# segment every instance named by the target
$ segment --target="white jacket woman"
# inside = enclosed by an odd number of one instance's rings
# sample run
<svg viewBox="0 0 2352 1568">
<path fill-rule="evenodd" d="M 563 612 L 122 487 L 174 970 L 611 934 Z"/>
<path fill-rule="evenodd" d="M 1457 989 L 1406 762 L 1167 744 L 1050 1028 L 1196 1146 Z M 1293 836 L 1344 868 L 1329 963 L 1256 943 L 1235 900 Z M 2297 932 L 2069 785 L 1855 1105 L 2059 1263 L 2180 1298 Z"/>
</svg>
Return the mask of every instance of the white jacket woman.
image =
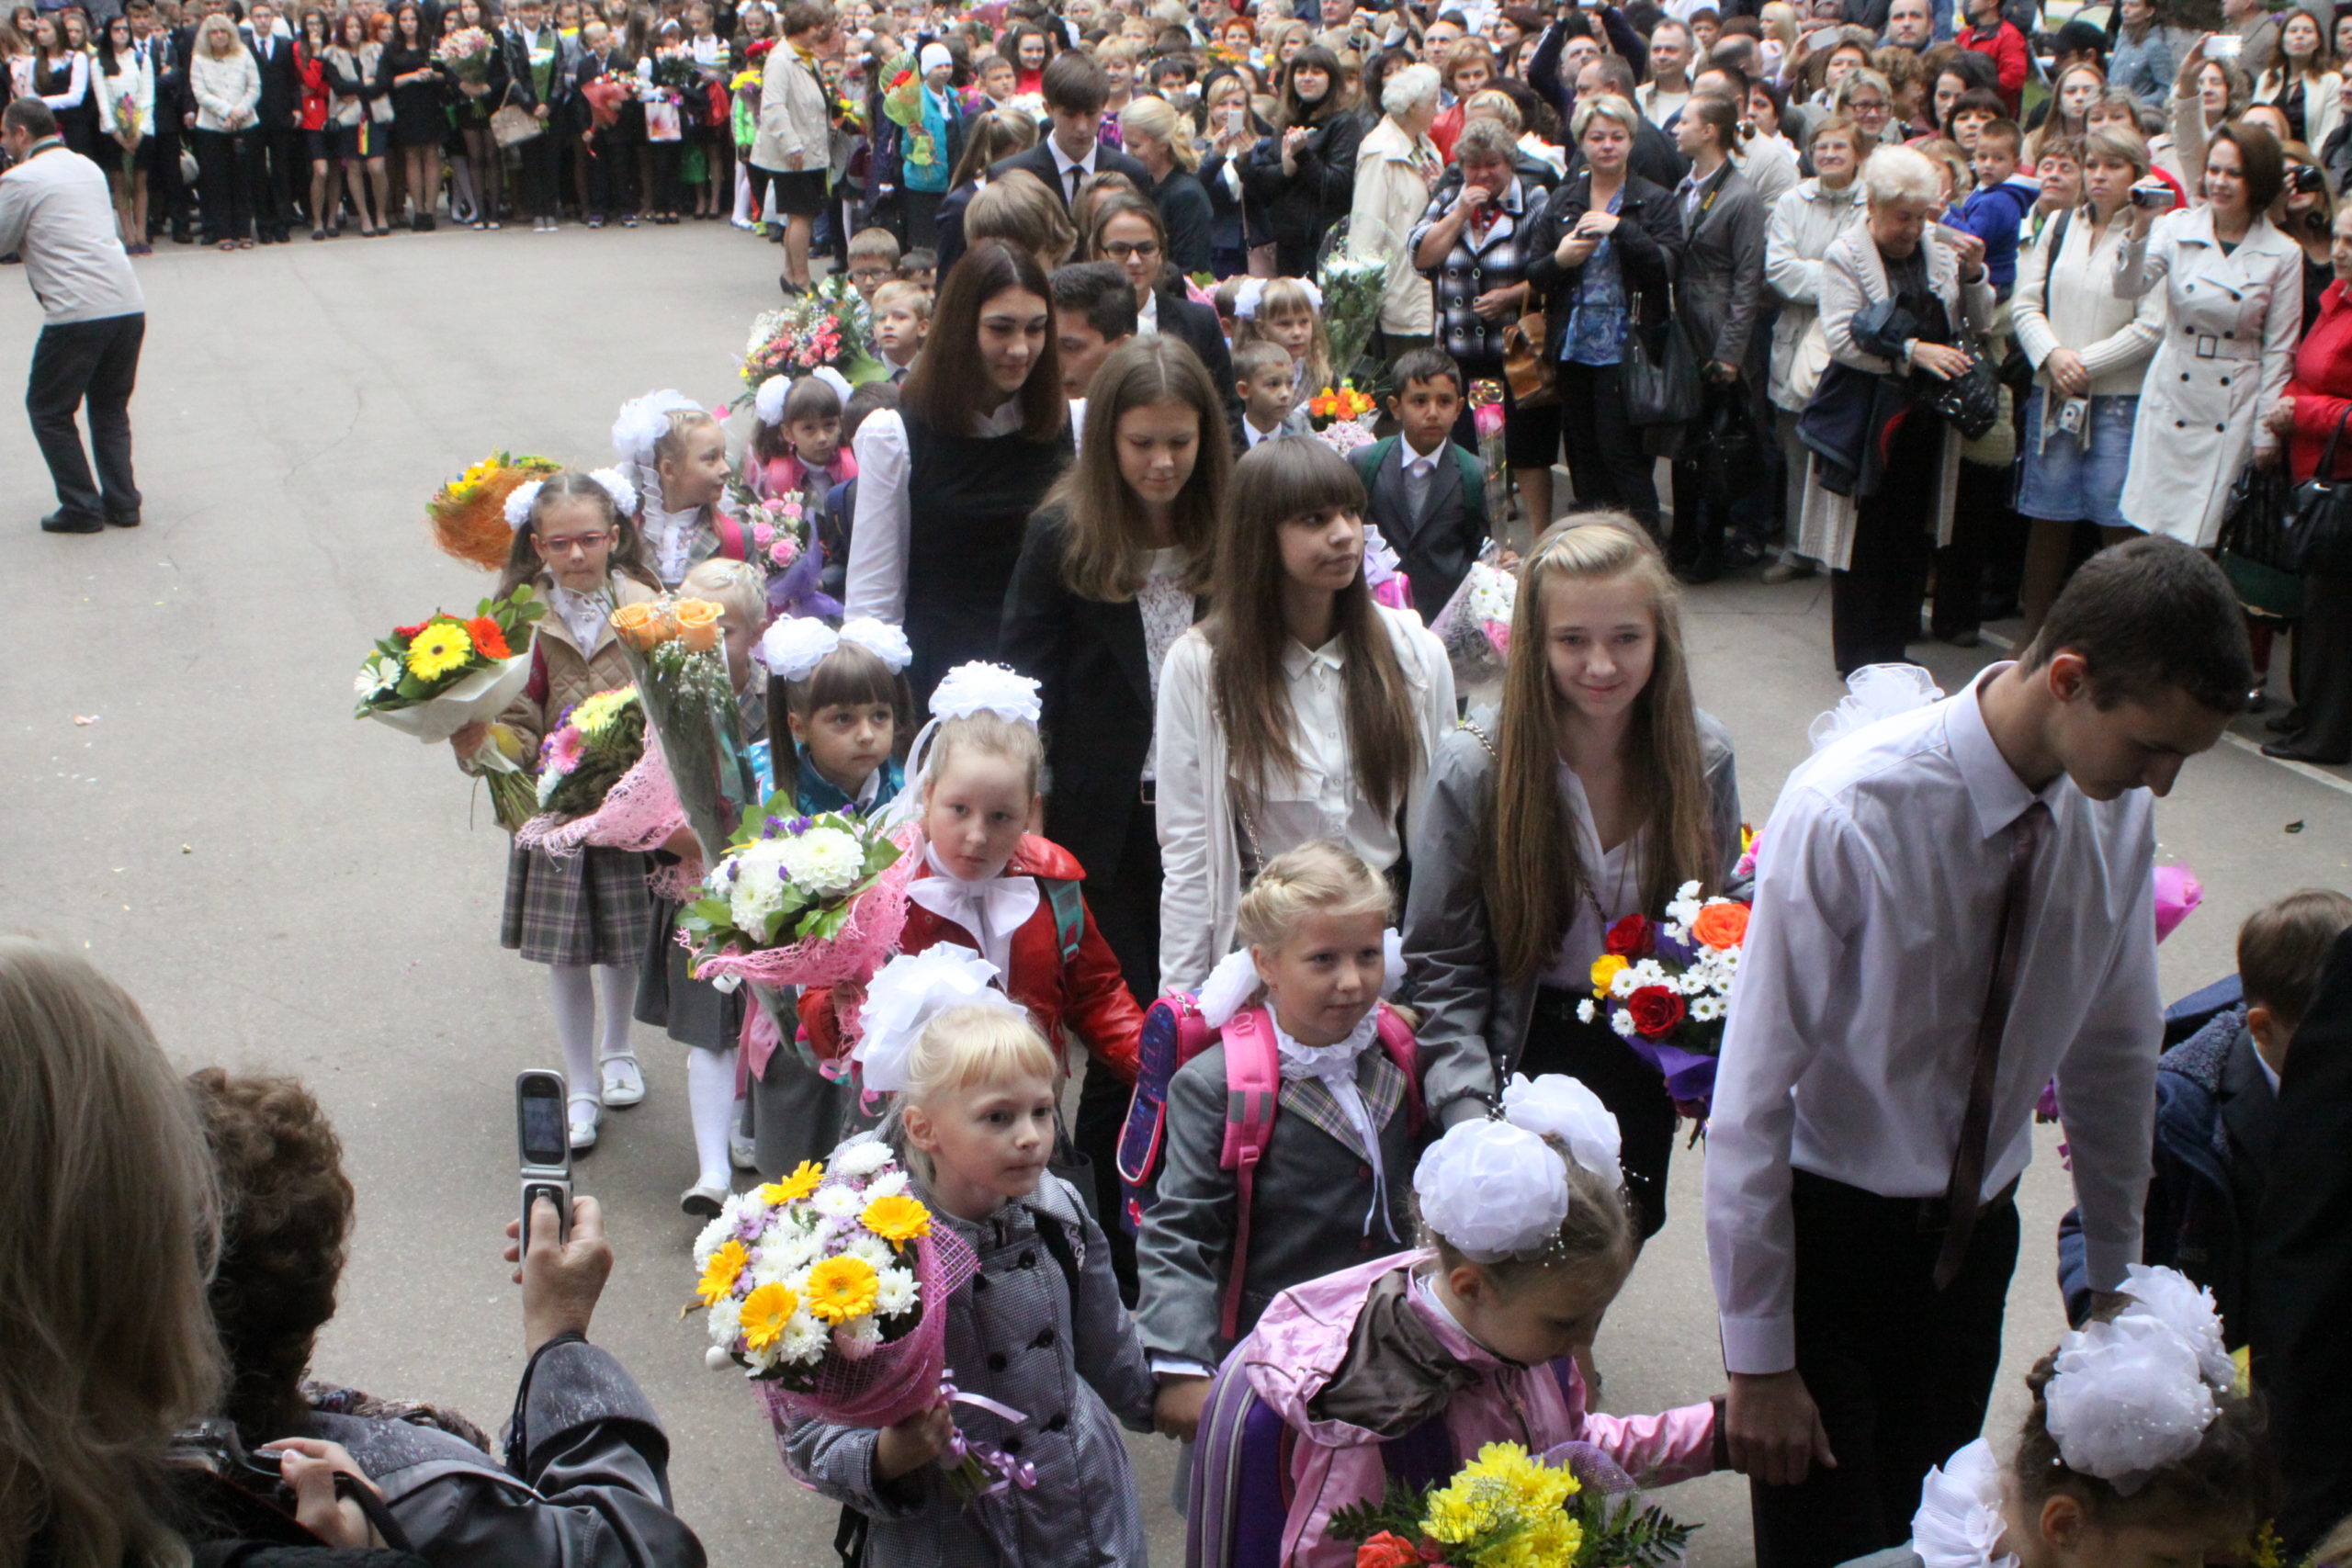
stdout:
<svg viewBox="0 0 2352 1568">
<path fill-rule="evenodd" d="M 1195 626 L 1170 649 L 1159 681 L 1154 745 L 1158 823 L 1164 869 L 1161 900 L 1160 984 L 1161 991 L 1197 990 L 1216 963 L 1231 949 L 1238 901 L 1245 888 L 1227 743 L 1216 714 L 1212 681 L 1213 650 L 1202 628 Z M 1385 607 L 1378 609 L 1409 689 L 1422 761 L 1408 792 L 1399 849 L 1417 835 L 1425 803 L 1430 762 L 1457 720 L 1452 667 L 1442 645 L 1414 613 Z M 1311 803 L 1323 790 L 1327 774 L 1312 736 L 1299 747 L 1304 769 L 1271 787 L 1274 802 Z M 1314 665 L 1321 657 L 1293 646 L 1299 658 L 1285 663 L 1296 712 L 1300 684 L 1320 674 Z M 1252 828 L 1258 863 L 1297 845 Z M 1351 846 L 1383 871 L 1396 856 L 1376 857 L 1359 842 Z M 1346 838 L 1343 833 L 1308 833 L 1298 840 L 1322 836 Z"/>
<path fill-rule="evenodd" d="M 2061 219 L 2051 219 L 2041 243 L 2021 249 L 2012 303 L 2012 327 L 2023 354 L 2037 369 L 2036 386 L 2052 385 L 2047 363 L 2053 350 L 2067 348 L 2078 355 L 2090 379 L 2087 397 L 2139 395 L 2165 327 L 2164 296 L 2150 290 L 2134 299 L 2119 294 L 2113 282 L 2131 227 L 2121 214 L 2100 231 L 2087 205 L 2064 215 L 2064 232 L 2056 231 Z"/>
<path fill-rule="evenodd" d="M 1443 168 L 1443 159 L 1428 134 L 1439 112 L 1438 73 L 1428 66 L 1409 66 L 1392 73 L 1382 92 L 1384 117 L 1363 139 L 1357 156 L 1356 181 L 1349 221 L 1348 254 L 1360 258 L 1393 259 L 1380 315 L 1380 328 L 1390 336 L 1428 337 L 1435 333 L 1436 319 L 1431 282 L 1410 265 L 1407 238 L 1428 207 L 1430 192 Z"/>
<path fill-rule="evenodd" d="M 2282 394 L 2292 369 L 2301 315 L 2301 250 L 2256 211 L 2241 243 L 2227 254 L 2216 234 L 2214 208 L 2207 206 L 2165 214 L 2146 236 L 2132 236 L 2115 254 L 2114 290 L 2122 299 L 2159 294 L 2166 307 L 2158 347 L 2146 375 L 2134 427 L 2132 465 L 2122 493 L 2121 513 L 2132 526 L 2210 549 L 2215 546 L 2231 489 L 2249 459 L 2274 449 L 2278 438 L 2259 418 Z"/>
<path fill-rule="evenodd" d="M 1832 243 L 1865 212 L 1860 180 L 1851 180 L 1841 189 L 1825 186 L 1819 177 L 1812 177 L 1782 195 L 1772 209 L 1767 230 L 1766 278 L 1781 307 L 1772 331 L 1769 389 L 1770 400 L 1778 409 L 1801 412 L 1827 360 L 1815 327 L 1823 262 Z"/>
<path fill-rule="evenodd" d="M 782 41 L 771 51 L 763 73 L 760 112 L 751 161 L 756 167 L 775 172 L 807 172 L 825 170 L 829 164 L 829 126 L 824 88 L 817 76 L 800 59 L 789 41 Z"/>
<path fill-rule="evenodd" d="M 213 55 L 204 47 L 205 32 L 201 28 L 188 64 L 189 89 L 197 107 L 197 130 L 211 132 L 235 132 L 253 129 L 260 91 L 259 68 L 251 51 L 240 41 L 223 56 Z"/>
</svg>

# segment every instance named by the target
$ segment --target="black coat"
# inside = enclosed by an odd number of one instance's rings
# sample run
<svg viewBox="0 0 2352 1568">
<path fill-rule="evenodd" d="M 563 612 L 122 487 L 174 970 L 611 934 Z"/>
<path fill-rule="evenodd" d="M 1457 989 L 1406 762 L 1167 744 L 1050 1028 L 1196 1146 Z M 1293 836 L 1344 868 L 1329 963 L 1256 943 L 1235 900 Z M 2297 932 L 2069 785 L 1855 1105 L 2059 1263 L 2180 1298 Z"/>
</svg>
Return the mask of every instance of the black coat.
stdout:
<svg viewBox="0 0 2352 1568">
<path fill-rule="evenodd" d="M 998 162 L 989 169 L 991 181 L 1015 170 L 1028 171 L 1057 194 L 1068 210 L 1070 194 L 1063 180 L 1048 140 L 1044 139 L 1026 151 Z M 1117 172 L 1128 177 L 1138 191 L 1147 191 L 1153 186 L 1148 173 L 1139 162 L 1113 147 L 1098 142 L 1094 162 L 1095 172 Z"/>
<path fill-rule="evenodd" d="M 1351 208 L 1358 151 L 1367 126 L 1353 113 L 1341 113 L 1311 131 L 1295 159 L 1295 175 L 1283 174 L 1281 132 L 1268 136 L 1254 146 L 1241 173 L 1245 190 L 1263 205 L 1275 243 L 1288 249 L 1312 251 L 1331 227 L 1347 217 Z"/>
<path fill-rule="evenodd" d="M 1186 298 L 1180 284 L 1172 288 L 1163 287 L 1158 296 L 1158 318 L 1160 333 L 1183 341 L 1199 356 L 1230 416 L 1238 413 L 1240 407 L 1229 351 L 1215 310 Z"/>
<path fill-rule="evenodd" d="M 1155 723 L 1153 685 L 1141 611 L 1136 602 L 1107 604 L 1080 597 L 1068 587 L 1061 573 L 1068 523 L 1059 507 L 1046 507 L 1032 516 L 1005 602 L 1001 647 L 1003 662 L 1041 681 L 1042 725 L 1050 775 L 1045 833 L 1091 870 L 1117 865 L 1134 811 L 1141 810 L 1140 784 Z"/>
<path fill-rule="evenodd" d="M 1169 261 L 1181 272 L 1188 276 L 1210 271 L 1215 213 L 1208 195 L 1196 175 L 1172 166 L 1167 178 L 1155 184 L 1148 181 L 1141 188 L 1159 209 L 1168 235 Z"/>
<path fill-rule="evenodd" d="M 1612 236 L 1630 300 L 1637 293 L 1645 322 L 1665 321 L 1671 310 L 1671 287 L 1682 247 L 1679 207 L 1671 192 L 1629 172 L 1619 208 L 1620 222 Z M 1527 276 L 1535 296 L 1544 300 L 1547 321 L 1546 357 L 1556 361 L 1582 268 L 1563 268 L 1554 257 L 1558 244 L 1591 206 L 1590 172 L 1579 169 L 1554 192 L 1531 229 Z"/>
<path fill-rule="evenodd" d="M 2285 1062 L 2276 1111 L 2273 1155 L 2253 1238 L 2252 1344 L 2254 1378 L 2269 1401 L 2269 1425 L 2287 1491 L 2277 1522 L 2290 1561 L 2299 1561 L 2345 1512 L 2352 1492 L 2352 1427 L 2343 1419 L 2343 1394 L 2352 1384 L 2352 932 L 2337 938 Z"/>
<path fill-rule="evenodd" d="M 268 58 L 263 58 L 264 39 L 256 39 L 248 47 L 254 57 L 261 87 L 255 108 L 256 127 L 266 131 L 287 131 L 300 123 L 300 85 L 294 41 L 288 39 L 270 39 Z"/>
</svg>

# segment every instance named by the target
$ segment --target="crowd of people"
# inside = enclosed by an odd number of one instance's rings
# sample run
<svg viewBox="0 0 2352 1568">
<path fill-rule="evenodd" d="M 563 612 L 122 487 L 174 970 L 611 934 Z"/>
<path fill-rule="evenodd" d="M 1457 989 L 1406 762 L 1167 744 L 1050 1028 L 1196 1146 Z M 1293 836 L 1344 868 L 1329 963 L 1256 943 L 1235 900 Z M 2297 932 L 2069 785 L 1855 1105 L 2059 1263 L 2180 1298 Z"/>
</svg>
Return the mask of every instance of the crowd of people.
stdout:
<svg viewBox="0 0 2352 1568">
<path fill-rule="evenodd" d="M 874 326 L 870 374 L 769 378 L 736 422 L 676 391 L 622 406 L 610 466 L 563 468 L 514 492 L 500 585 L 545 601 L 521 694 L 449 738 L 465 771 L 537 758 L 577 705 L 631 679 L 614 623 L 668 595 L 709 603 L 770 815 L 879 817 L 918 859 L 896 953 L 963 957 L 888 1007 L 855 981 L 787 997 L 788 1029 L 688 961 L 673 895 L 701 847 L 510 849 L 501 942 L 546 972 L 578 1155 L 648 1093 L 634 1022 L 684 1049 L 699 1267 L 718 1253 L 741 1171 L 772 1191 L 879 1137 L 976 1269 L 937 1310 L 961 1393 L 878 1429 L 772 1405 L 787 1473 L 843 1508 L 843 1553 L 876 1563 L 1141 1563 L 1143 1515 L 1119 1427 L 1186 1443 L 1191 1554 L 1203 1564 L 1358 1562 L 1341 1510 L 1452 1473 L 1487 1443 L 1573 1444 L 1647 1487 L 1729 1468 L 1748 1476 L 1764 1568 L 2088 1568 L 2351 1552 L 2342 1145 L 2352 1099 L 2352 899 L 2306 889 L 2245 921 L 2237 996 L 2170 1051 L 2156 983 L 2154 800 L 2263 693 L 2271 628 L 2296 627 L 2285 756 L 2352 755 L 2352 581 L 2312 564 L 2293 606 L 2249 599 L 2250 510 L 2331 466 L 2352 392 L 2352 175 L 2332 17 L 2231 5 L 2223 34 L 2171 28 L 2140 1 L 2052 31 L 1993 0 L 1566 9 L 1151 5 L 688 4 L 320 10 L 131 0 L 123 17 L 20 13 L 0 224 L 40 286 L 61 275 L 40 206 L 113 180 L 125 250 L 197 218 L 209 243 L 434 223 L 446 177 L 453 219 L 730 218 L 781 245 L 786 295 L 811 296 L 827 250 Z M 593 1199 L 514 1236 L 531 1359 L 503 1447 L 457 1416 L 305 1381 L 350 1215 L 332 1128 L 298 1083 L 169 1072 L 131 1001 L 78 958 L 0 942 L 0 1109 L 12 1151 L 0 1275 L 38 1352 L 0 1383 L 0 1562 L 159 1563 L 265 1444 L 300 1527 L 344 1548 L 402 1539 L 433 1562 L 698 1562 L 651 1406 L 585 1331 L 610 1256 Z M 1828 572 L 1833 659 L 1855 693 L 1750 836 L 1728 729 L 1696 705 L 1681 586 L 1748 566 L 1775 580 Z M 1668 1175 L 1682 1122 L 1708 1130 L 1704 1212 L 1724 1376 L 1657 1415 L 1602 1414 L 1592 1343 L 1611 1301 L 1668 1225 Z M 2076 1203 L 2060 1240 L 2072 1333 L 2034 1371 L 2023 1431 L 1986 1433 L 2037 1114 L 2063 1120 Z M 1948 696 L 1900 670 L 1923 613 L 1947 643 L 2019 613 L 2017 652 Z M 743 499 L 798 498 L 823 594 L 780 612 Z M 1485 667 L 1439 632 L 1479 570 L 1510 581 Z M 1702 1080 L 1633 1041 L 1669 1004 L 1722 1032 Z M 1706 929 L 1729 998 L 1642 990 Z M 124 424 L 111 470 L 72 532 L 138 522 Z M 944 1471 L 973 1443 L 1017 1461 L 1023 1482 L 969 1499 Z M 1145 1010 L 1167 997 L 1199 1037 L 1179 1063 L 1147 1058 Z M 50 325 L 136 337 L 133 282 Z M 1381 395 L 1352 442 L 1318 429 L 1349 383 Z M 1363 347 L 1332 330 L 1341 292 L 1371 299 Z M 259 109 L 279 56 L 296 96 Z"/>
</svg>

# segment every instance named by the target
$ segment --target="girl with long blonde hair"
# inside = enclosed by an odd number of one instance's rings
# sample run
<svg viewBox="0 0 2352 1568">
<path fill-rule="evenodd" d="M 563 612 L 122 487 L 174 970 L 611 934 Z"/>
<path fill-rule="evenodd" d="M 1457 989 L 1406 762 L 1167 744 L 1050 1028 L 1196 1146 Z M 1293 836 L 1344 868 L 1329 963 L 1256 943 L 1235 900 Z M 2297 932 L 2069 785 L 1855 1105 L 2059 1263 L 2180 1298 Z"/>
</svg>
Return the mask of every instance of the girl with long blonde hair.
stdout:
<svg viewBox="0 0 2352 1568">
<path fill-rule="evenodd" d="M 1621 1122 L 1627 1182 L 1645 1239 L 1664 1224 L 1666 1176 L 1678 1113 L 1660 1072 L 1602 1025 L 1577 1019 L 1613 927 L 1632 914 L 1657 918 L 1684 882 L 1723 893 L 1741 852 L 1736 768 L 1727 732 L 1693 704 L 1677 588 L 1656 547 L 1630 515 L 1601 512 L 1555 525 L 1522 566 L 1501 707 L 1476 712 L 1441 748 L 1419 834 L 1405 931 L 1409 997 L 1425 1017 L 1421 1035 L 1430 1111 L 1444 1120 L 1453 1100 L 1491 1094 L 1511 1073 L 1568 1073 L 1590 1086 Z"/>
</svg>

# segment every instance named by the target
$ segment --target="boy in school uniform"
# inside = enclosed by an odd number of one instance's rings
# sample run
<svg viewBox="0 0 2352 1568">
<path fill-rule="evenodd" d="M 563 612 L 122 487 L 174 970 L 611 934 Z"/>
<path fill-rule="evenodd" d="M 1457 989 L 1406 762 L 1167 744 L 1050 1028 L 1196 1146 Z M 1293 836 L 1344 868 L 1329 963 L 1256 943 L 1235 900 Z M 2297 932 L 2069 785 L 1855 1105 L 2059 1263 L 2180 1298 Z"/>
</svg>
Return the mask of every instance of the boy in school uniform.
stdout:
<svg viewBox="0 0 2352 1568">
<path fill-rule="evenodd" d="M 1750 1476 L 1758 1568 L 1825 1568 L 1905 1543 L 1927 1471 L 1981 1433 L 2001 1354 L 2004 1309 L 2019 1243 L 2015 1189 L 2030 1156 L 2039 1091 L 2055 1077 L 2069 1144 L 2094 1311 L 2118 1305 L 2127 1266 L 2141 1260 L 2162 1010 L 2154 957 L 2153 796 L 2168 793 L 2187 759 L 2215 745 L 2252 672 L 2242 611 L 2220 568 L 2181 542 L 2143 536 L 2100 554 L 2079 570 L 2017 662 L 1992 665 L 1950 699 L 1884 719 L 1826 748 L 1791 775 L 1761 838 L 1756 897 L 1715 1082 L 1705 1184 L 1709 1250 L 1729 1387 L 1725 1426 L 1732 1466 Z"/>
<path fill-rule="evenodd" d="M 1440 349 L 1412 350 L 1396 362 L 1389 412 L 1401 427 L 1397 434 L 1349 454 L 1370 499 L 1365 521 L 1378 527 L 1411 583 L 1415 607 L 1426 622 L 1433 620 L 1461 584 L 1488 536 L 1484 465 L 1480 458 L 1450 440 L 1467 389 L 1458 362 Z"/>
<path fill-rule="evenodd" d="M 1243 344 L 1233 352 L 1237 395 L 1241 410 L 1234 423 L 1236 456 L 1244 456 L 1261 441 L 1283 435 L 1311 434 L 1312 427 L 1306 409 L 1295 401 L 1297 368 L 1288 351 L 1278 344 L 1261 339 Z"/>
<path fill-rule="evenodd" d="M 903 384 L 928 333 L 933 300 L 928 289 L 908 281 L 891 281 L 879 286 L 872 296 L 876 344 L 886 371 L 886 379 L 894 386 Z"/>
</svg>

